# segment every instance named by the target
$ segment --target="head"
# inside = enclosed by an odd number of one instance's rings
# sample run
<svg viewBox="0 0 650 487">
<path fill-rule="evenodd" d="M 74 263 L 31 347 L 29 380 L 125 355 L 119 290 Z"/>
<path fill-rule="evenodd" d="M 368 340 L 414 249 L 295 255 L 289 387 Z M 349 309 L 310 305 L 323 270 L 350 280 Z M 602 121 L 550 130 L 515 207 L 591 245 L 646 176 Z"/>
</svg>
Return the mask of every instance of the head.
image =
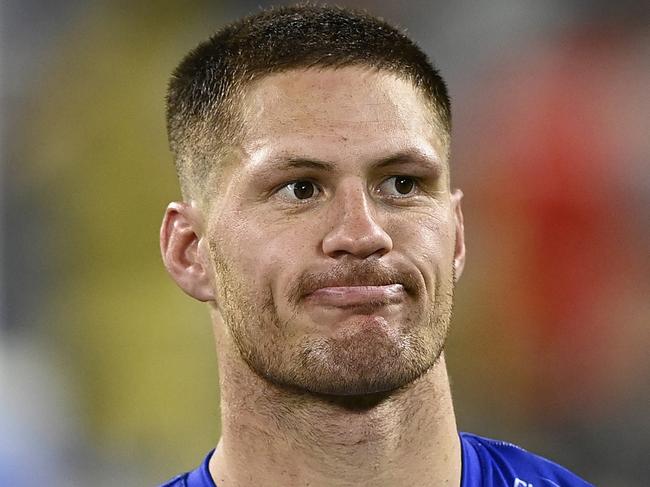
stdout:
<svg viewBox="0 0 650 487">
<path fill-rule="evenodd" d="M 161 232 L 163 258 L 170 274 L 189 295 L 211 304 L 227 346 L 257 375 L 275 384 L 323 394 L 354 395 L 393 390 L 412 382 L 433 366 L 443 349 L 451 315 L 454 284 L 465 263 L 460 191 L 451 192 L 449 168 L 450 110 L 445 84 L 418 47 L 393 27 L 365 14 L 334 8 L 307 6 L 266 11 L 232 24 L 191 52 L 174 72 L 168 94 L 168 131 L 185 201 L 169 205 Z"/>
<path fill-rule="evenodd" d="M 184 198 L 205 202 L 216 188 L 212 177 L 218 176 L 230 151 L 237 148 L 246 135 L 245 114 L 242 98 L 257 81 L 272 74 L 303 69 L 336 69 L 353 66 L 391 73 L 409 82 L 423 95 L 423 99 L 433 114 L 432 121 L 439 124 L 438 131 L 448 137 L 450 130 L 450 104 L 445 84 L 426 56 L 413 42 L 392 26 L 368 14 L 341 9 L 311 6 L 298 6 L 266 10 L 229 25 L 190 52 L 173 72 L 169 85 L 167 100 L 167 130 Z"/>
</svg>

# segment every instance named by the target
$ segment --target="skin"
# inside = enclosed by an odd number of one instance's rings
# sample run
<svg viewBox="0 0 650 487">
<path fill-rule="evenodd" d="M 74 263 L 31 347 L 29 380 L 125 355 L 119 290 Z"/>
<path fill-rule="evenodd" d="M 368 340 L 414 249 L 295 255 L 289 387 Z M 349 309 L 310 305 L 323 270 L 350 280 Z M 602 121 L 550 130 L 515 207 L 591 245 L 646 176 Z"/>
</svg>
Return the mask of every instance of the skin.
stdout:
<svg viewBox="0 0 650 487">
<path fill-rule="evenodd" d="M 443 350 L 450 318 L 454 283 L 462 274 L 465 254 L 460 190 L 450 191 L 447 136 L 440 133 L 435 119 L 419 92 L 408 82 L 388 73 L 353 66 L 334 70 L 295 70 L 262 78 L 248 90 L 243 103 L 246 130 L 242 144 L 232 149 L 232 161 L 221 168 L 218 186 L 208 203 L 174 202 L 168 206 L 161 231 L 161 248 L 167 271 L 187 294 L 210 305 L 219 363 L 222 410 L 222 436 L 209 467 L 218 486 L 460 486 L 460 449 Z"/>
</svg>

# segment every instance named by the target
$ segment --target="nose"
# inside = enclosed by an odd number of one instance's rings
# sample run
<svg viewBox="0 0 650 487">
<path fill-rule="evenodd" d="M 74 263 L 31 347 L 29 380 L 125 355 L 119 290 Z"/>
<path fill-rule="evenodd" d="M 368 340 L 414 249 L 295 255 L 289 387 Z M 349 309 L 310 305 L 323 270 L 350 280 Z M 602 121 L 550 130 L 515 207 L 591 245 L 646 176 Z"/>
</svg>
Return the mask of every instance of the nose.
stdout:
<svg viewBox="0 0 650 487">
<path fill-rule="evenodd" d="M 322 244 L 324 254 L 330 257 L 337 258 L 343 255 L 350 255 L 364 259 L 375 254 L 382 256 L 392 249 L 393 243 L 391 238 L 378 222 L 373 214 L 373 204 L 363 185 L 351 182 L 340 188 L 332 202 L 331 215 L 333 227 L 325 236 Z"/>
</svg>

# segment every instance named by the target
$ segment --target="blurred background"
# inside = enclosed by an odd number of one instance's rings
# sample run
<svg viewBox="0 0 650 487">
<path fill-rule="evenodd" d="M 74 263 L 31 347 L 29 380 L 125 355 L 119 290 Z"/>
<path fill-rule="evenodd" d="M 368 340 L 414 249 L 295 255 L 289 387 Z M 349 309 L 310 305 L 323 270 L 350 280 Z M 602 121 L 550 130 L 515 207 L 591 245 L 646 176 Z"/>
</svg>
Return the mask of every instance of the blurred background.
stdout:
<svg viewBox="0 0 650 487">
<path fill-rule="evenodd" d="M 511 441 L 563 464 L 600 486 L 640 486 L 650 478 L 650 174 L 648 160 L 650 153 L 650 9 L 645 1 L 561 0 L 423 1 L 404 2 L 344 1 L 340 4 L 366 8 L 403 27 L 428 52 L 449 83 L 454 109 L 453 184 L 464 189 L 468 260 L 457 294 L 448 358 L 460 429 Z M 207 310 L 180 292 L 166 275 L 158 255 L 158 229 L 166 203 L 179 197 L 164 127 L 164 97 L 168 75 L 183 55 L 229 20 L 268 4 L 263 1 L 157 1 L 8 0 L 0 3 L 0 251 L 0 486 L 151 486 L 196 466 L 216 443 L 220 431 L 216 365 Z"/>
</svg>

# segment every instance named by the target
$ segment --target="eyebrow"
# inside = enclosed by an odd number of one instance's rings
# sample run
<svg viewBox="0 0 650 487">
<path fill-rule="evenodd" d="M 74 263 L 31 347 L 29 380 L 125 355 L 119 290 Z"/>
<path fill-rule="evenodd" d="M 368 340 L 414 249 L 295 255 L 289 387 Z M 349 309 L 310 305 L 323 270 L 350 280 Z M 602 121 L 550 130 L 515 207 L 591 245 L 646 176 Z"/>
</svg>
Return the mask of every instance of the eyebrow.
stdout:
<svg viewBox="0 0 650 487">
<path fill-rule="evenodd" d="M 331 162 L 305 157 L 285 157 L 281 156 L 267 161 L 268 169 L 279 169 L 281 170 L 307 168 L 329 171 L 335 171 L 335 165 Z"/>
<path fill-rule="evenodd" d="M 444 167 L 444 163 L 437 157 L 426 154 L 419 150 L 405 150 L 380 159 L 372 163 L 372 168 L 379 169 L 395 165 L 413 164 L 412 163 L 424 166 L 434 171 L 438 174 L 441 173 Z"/>
<path fill-rule="evenodd" d="M 439 174 L 443 171 L 444 165 L 437 157 L 428 155 L 419 150 L 404 150 L 378 159 L 370 163 L 370 169 L 380 169 L 396 165 L 415 164 L 424 166 Z M 297 157 L 279 155 L 279 156 L 268 159 L 264 165 L 262 172 L 265 173 L 278 170 L 305 169 L 311 169 L 330 172 L 336 171 L 336 165 L 332 162 L 308 157 L 296 156 Z"/>
</svg>

